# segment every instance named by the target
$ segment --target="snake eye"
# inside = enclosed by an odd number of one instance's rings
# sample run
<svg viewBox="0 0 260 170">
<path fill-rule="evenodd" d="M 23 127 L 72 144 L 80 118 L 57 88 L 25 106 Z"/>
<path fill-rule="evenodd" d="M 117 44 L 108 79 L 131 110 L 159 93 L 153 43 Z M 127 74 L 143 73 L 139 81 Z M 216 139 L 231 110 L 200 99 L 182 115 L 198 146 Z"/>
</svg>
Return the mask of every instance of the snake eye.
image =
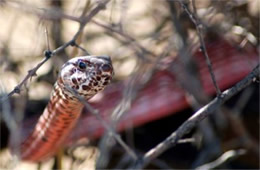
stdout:
<svg viewBox="0 0 260 170">
<path fill-rule="evenodd" d="M 80 61 L 78 65 L 80 69 L 86 69 L 86 63 L 85 63 L 81 61 L 81 63 Z"/>
</svg>

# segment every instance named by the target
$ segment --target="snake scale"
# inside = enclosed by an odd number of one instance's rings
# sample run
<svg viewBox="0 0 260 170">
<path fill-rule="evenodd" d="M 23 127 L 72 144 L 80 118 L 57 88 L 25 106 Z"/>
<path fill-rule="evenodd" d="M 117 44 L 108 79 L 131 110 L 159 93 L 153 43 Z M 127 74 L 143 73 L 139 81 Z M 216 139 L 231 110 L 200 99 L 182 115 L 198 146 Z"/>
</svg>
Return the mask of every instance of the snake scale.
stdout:
<svg viewBox="0 0 260 170">
<path fill-rule="evenodd" d="M 59 149 L 79 118 L 84 105 L 72 92 L 71 89 L 75 90 L 79 95 L 87 100 L 89 99 L 102 90 L 110 83 L 113 75 L 113 68 L 111 60 L 109 56 L 81 56 L 69 60 L 63 65 L 51 95 L 50 100 L 35 126 L 32 132 L 21 144 L 19 157 L 23 160 L 27 161 L 36 162 L 44 161 L 54 155 Z M 86 128 L 84 124 L 82 128 Z"/>
</svg>

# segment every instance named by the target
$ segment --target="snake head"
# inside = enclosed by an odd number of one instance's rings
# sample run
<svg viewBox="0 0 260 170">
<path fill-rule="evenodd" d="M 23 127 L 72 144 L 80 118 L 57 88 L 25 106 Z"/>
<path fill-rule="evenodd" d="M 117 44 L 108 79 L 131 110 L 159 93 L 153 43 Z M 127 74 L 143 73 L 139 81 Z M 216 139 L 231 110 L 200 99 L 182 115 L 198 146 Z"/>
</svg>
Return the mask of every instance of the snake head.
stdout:
<svg viewBox="0 0 260 170">
<path fill-rule="evenodd" d="M 59 86 L 64 88 L 66 89 L 70 88 L 74 90 L 81 96 L 87 99 L 93 96 L 98 92 L 104 89 L 110 82 L 114 73 L 112 64 L 111 60 L 109 56 L 79 56 L 81 57 L 76 57 L 71 59 L 65 63 L 62 67 L 59 77 L 58 82 L 57 82 Z"/>
</svg>

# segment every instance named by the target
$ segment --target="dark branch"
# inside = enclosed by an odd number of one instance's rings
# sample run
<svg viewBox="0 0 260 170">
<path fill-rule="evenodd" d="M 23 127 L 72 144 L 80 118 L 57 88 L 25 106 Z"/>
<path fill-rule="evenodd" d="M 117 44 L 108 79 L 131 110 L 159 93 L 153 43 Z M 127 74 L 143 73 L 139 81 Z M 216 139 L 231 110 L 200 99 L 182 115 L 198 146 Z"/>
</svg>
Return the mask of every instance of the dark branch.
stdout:
<svg viewBox="0 0 260 170">
<path fill-rule="evenodd" d="M 224 103 L 229 99 L 240 91 L 248 86 L 253 82 L 260 78 L 259 69 L 260 71 L 259 63 L 253 70 L 250 74 L 249 74 L 242 80 L 232 87 L 224 91 L 221 95 L 216 97 L 216 98 L 206 105 L 193 114 L 193 116 L 191 117 L 186 121 L 174 132 L 167 138 L 156 146 L 148 151 L 143 157 L 142 159 L 137 162 L 136 163 L 134 167 L 139 169 L 144 166 L 157 157 L 165 151 L 171 147 L 175 146 L 182 137 L 189 132 L 198 124 L 212 113 L 215 111 Z"/>
</svg>

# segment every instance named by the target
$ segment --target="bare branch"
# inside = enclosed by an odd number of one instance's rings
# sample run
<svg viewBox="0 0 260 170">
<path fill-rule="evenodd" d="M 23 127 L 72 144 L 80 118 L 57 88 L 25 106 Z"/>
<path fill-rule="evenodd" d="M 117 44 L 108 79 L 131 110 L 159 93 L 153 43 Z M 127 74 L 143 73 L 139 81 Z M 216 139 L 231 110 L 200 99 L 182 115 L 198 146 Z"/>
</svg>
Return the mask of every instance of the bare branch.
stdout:
<svg viewBox="0 0 260 170">
<path fill-rule="evenodd" d="M 28 80 L 34 76 L 36 76 L 36 72 L 44 63 L 48 61 L 51 56 L 51 52 L 50 54 L 47 50 L 45 53 L 45 58 L 33 68 L 32 69 L 28 71 L 28 73 L 25 77 L 11 92 L 6 95 L 2 97 L 1 98 L 1 102 L 5 101 L 6 100 L 11 96 L 16 93 L 19 94 L 23 85 L 25 85 L 28 81 Z"/>
<path fill-rule="evenodd" d="M 204 55 L 205 56 L 209 71 L 214 85 L 217 93 L 217 95 L 221 95 L 221 91 L 217 84 L 214 72 L 213 71 L 212 65 L 209 57 L 207 52 L 205 42 L 203 38 L 203 33 L 202 31 L 203 25 L 199 19 L 196 14 L 196 9 L 194 1 L 192 1 L 194 11 L 194 15 L 183 2 L 184 1 L 178 0 L 178 1 L 182 7 L 188 15 L 195 26 L 197 31 L 197 35 L 198 35 L 201 47 L 200 48 Z"/>
<path fill-rule="evenodd" d="M 229 99 L 240 91 L 248 86 L 253 82 L 260 78 L 259 71 L 259 69 L 260 71 L 259 64 L 252 70 L 253 71 L 249 74 L 242 80 L 232 87 L 224 91 L 221 95 L 216 97 L 216 98 L 206 105 L 193 114 L 189 119 L 182 124 L 179 128 L 163 141 L 156 146 L 150 150 L 144 155 L 142 159 L 137 162 L 136 163 L 135 168 L 140 168 L 144 166 L 168 149 L 176 145 L 179 139 L 189 132 L 199 123 L 210 114 L 215 111 L 224 103 Z"/>
<path fill-rule="evenodd" d="M 72 55 L 73 57 L 77 55 L 78 51 L 78 48 L 82 50 L 83 51 L 88 55 L 90 54 L 84 49 L 76 45 L 79 44 L 80 44 L 82 40 L 83 32 L 81 32 L 81 33 L 75 41 L 75 45 L 77 48 L 74 48 L 71 53 L 71 57 Z M 90 9 L 90 5 L 91 1 L 89 0 L 90 1 L 86 1 L 85 4 L 83 11 L 81 15 L 81 17 L 84 17 L 89 9 Z"/>
<path fill-rule="evenodd" d="M 83 30 L 86 24 L 100 11 L 104 9 L 106 5 L 110 0 L 105 0 L 101 2 L 89 13 L 89 15 L 85 17 L 83 15 L 81 19 L 82 19 L 80 26 L 78 30 L 72 39 L 68 42 L 58 48 L 54 50 L 53 50 L 52 54 L 55 55 L 66 48 L 71 45 L 74 45 L 75 43 L 75 42 L 80 34 Z"/>
<path fill-rule="evenodd" d="M 59 47 L 51 52 L 52 51 L 46 51 L 45 54 L 45 58 L 38 64 L 35 67 L 28 71 L 28 73 L 24 79 L 9 93 L 7 93 L 9 94 L 0 98 L 1 102 L 5 101 L 6 99 L 16 93 L 18 93 L 19 94 L 21 90 L 21 87 L 26 84 L 31 77 L 36 76 L 36 73 L 39 68 L 46 62 L 50 59 L 49 58 L 57 54 L 62 51 L 66 48 L 71 45 L 75 45 L 75 42 L 78 37 L 83 30 L 86 24 L 100 11 L 105 8 L 106 4 L 110 1 L 109 0 L 105 0 L 103 1 L 98 3 L 98 5 L 90 12 L 88 16 L 82 16 L 82 21 L 78 30 L 72 39 L 68 42 Z"/>
<path fill-rule="evenodd" d="M 155 57 L 156 55 L 152 53 L 152 52 L 145 48 L 140 44 L 138 43 L 136 39 L 123 32 L 121 29 L 117 29 L 113 28 L 113 26 L 106 25 L 99 22 L 100 21 L 92 20 L 93 23 L 109 31 L 117 34 L 125 38 L 128 42 L 132 42 L 134 47 L 138 50 L 139 49 L 145 54 L 151 55 L 151 56 Z"/>
<path fill-rule="evenodd" d="M 85 108 L 99 120 L 103 126 L 111 136 L 115 138 L 115 139 L 126 151 L 134 160 L 137 160 L 137 156 L 133 150 L 121 139 L 120 135 L 116 133 L 112 127 L 101 117 L 101 115 L 98 110 L 94 109 L 90 104 L 73 89 L 68 86 L 65 87 L 68 89 L 83 105 L 84 103 Z"/>
</svg>

